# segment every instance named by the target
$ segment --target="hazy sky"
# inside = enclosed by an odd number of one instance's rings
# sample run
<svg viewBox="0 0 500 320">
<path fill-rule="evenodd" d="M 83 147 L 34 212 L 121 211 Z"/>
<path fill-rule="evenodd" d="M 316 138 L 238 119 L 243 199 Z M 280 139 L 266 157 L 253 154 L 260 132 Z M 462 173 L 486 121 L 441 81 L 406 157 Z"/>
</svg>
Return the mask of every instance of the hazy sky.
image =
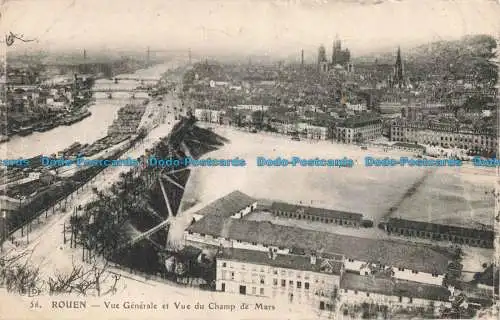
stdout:
<svg viewBox="0 0 500 320">
<path fill-rule="evenodd" d="M 4 2 L 0 29 L 24 34 L 26 38 L 39 38 L 38 46 L 52 50 L 65 49 L 79 50 L 85 48 L 90 52 L 101 47 L 143 50 L 149 45 L 152 50 L 192 48 L 194 53 L 219 51 L 273 53 L 290 55 L 304 47 L 307 56 L 315 55 L 318 44 L 326 44 L 329 55 L 332 41 L 337 33 L 355 55 L 365 53 L 368 49 L 386 48 L 400 44 L 402 47 L 431 40 L 454 38 L 467 34 L 484 33 L 498 35 L 500 28 L 500 12 L 498 2 L 490 0 L 363 0 L 358 2 L 351 0 L 330 1 L 326 0 L 278 1 L 248 0 L 173 0 L 12 0 Z M 27 48 L 28 44 L 18 43 L 17 48 Z"/>
</svg>

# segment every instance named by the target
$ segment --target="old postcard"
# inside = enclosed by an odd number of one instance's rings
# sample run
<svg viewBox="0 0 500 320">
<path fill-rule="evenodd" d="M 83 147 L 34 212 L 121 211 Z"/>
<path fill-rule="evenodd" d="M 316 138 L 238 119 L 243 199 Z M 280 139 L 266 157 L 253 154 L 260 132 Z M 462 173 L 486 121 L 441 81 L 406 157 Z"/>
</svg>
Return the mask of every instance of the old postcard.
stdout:
<svg viewBox="0 0 500 320">
<path fill-rule="evenodd" d="M 495 227 L 500 221 L 499 161 L 498 156 L 500 2 L 483 0 L 3 0 L 0 15 L 0 117 L 0 320 L 141 319 L 229 320 L 298 319 L 498 319 L 499 288 L 498 250 Z"/>
</svg>

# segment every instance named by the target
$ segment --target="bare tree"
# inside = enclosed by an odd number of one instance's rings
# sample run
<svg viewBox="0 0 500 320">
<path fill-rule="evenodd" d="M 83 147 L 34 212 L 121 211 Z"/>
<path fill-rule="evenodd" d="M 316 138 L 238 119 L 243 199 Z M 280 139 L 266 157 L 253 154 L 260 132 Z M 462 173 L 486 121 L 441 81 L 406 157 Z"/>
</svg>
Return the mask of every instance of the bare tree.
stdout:
<svg viewBox="0 0 500 320">
<path fill-rule="evenodd" d="M 39 267 L 33 266 L 30 262 L 32 251 L 24 251 L 20 253 L 16 253 L 12 250 L 0 258 L 0 285 L 4 285 L 9 292 L 15 292 L 21 294 L 25 294 L 34 290 L 38 291 L 42 290 L 44 283 L 40 276 L 40 272 Z"/>
<path fill-rule="evenodd" d="M 72 264 L 72 270 L 68 273 L 60 273 L 53 277 L 49 278 L 48 284 L 49 286 L 49 293 L 53 294 L 76 293 L 85 296 L 95 294 L 98 296 L 105 295 L 111 293 L 116 293 L 116 287 L 121 276 L 117 274 L 112 274 L 108 271 L 109 267 L 108 262 L 101 264 L 95 258 L 90 266 Z M 111 284 L 108 285 L 107 280 L 111 275 Z"/>
<path fill-rule="evenodd" d="M 83 266 L 76 266 L 72 261 L 72 270 L 68 273 L 58 273 L 53 277 L 49 277 L 48 281 L 49 293 L 50 295 L 57 294 L 71 293 L 79 290 L 75 290 L 79 281 L 80 283 L 83 277 L 84 279 L 85 273 L 83 270 Z"/>
</svg>

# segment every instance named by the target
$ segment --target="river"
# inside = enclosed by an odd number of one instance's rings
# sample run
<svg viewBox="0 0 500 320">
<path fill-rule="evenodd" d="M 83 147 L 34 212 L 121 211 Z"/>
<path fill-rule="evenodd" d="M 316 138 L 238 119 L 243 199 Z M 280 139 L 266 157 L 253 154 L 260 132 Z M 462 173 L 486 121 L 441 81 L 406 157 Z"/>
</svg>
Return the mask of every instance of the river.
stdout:
<svg viewBox="0 0 500 320">
<path fill-rule="evenodd" d="M 0 154 L 3 159 L 9 159 L 33 157 L 40 154 L 49 155 L 62 150 L 68 147 L 75 142 L 86 143 L 91 143 L 106 135 L 108 127 L 116 117 L 117 111 L 130 100 L 130 93 L 117 92 L 119 93 L 113 93 L 113 99 L 107 99 L 106 93 L 95 93 L 95 103 L 88 108 L 92 112 L 91 116 L 70 126 L 61 126 L 45 132 L 35 132 L 28 136 L 14 136 L 7 142 L 0 145 Z M 174 61 L 169 63 L 157 65 L 147 69 L 139 70 L 132 74 L 127 74 L 119 75 L 116 77 L 153 78 L 158 78 L 167 70 L 178 66 L 179 62 Z M 140 85 L 140 82 L 132 80 L 121 80 L 115 84 L 113 80 L 101 79 L 96 81 L 95 88 L 128 89 L 132 89 Z M 147 98 L 147 93 L 136 93 L 135 98 Z M 144 84 L 148 84 L 147 80 Z"/>
</svg>

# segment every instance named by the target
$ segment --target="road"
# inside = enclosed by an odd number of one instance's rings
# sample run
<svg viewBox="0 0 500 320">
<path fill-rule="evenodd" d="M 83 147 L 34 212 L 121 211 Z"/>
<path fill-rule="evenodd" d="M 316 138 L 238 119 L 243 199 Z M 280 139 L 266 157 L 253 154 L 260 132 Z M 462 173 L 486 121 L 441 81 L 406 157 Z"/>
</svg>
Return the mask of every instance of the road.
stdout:
<svg viewBox="0 0 500 320">
<path fill-rule="evenodd" d="M 50 213 L 46 219 L 43 215 L 40 218 L 40 223 L 34 222 L 31 231 L 27 237 L 24 231 L 22 236 L 20 229 L 15 233 L 14 237 L 18 245 L 16 246 L 9 242 L 4 243 L 4 250 L 16 249 L 16 251 L 25 249 L 30 250 L 35 249 L 32 258 L 37 262 L 37 258 L 50 261 L 53 267 L 60 265 L 60 261 L 51 258 L 51 252 L 63 242 L 63 227 L 66 222 L 67 224 L 74 209 L 91 201 L 94 195 L 92 189 L 104 190 L 109 187 L 118 180 L 120 173 L 124 172 L 131 169 L 131 167 L 108 167 L 86 184 L 80 192 L 68 200 L 65 212 L 60 208 L 56 208 L 54 214 Z M 149 133 L 142 143 L 138 144 L 123 155 L 122 158 L 130 157 L 136 158 L 144 154 L 146 149 L 150 148 L 163 137 L 168 135 L 174 125 L 178 121 L 174 119 L 174 113 L 170 113 L 166 115 L 165 123 L 161 124 Z M 179 107 L 180 103 L 175 96 L 171 94 L 163 98 L 173 107 Z"/>
</svg>

